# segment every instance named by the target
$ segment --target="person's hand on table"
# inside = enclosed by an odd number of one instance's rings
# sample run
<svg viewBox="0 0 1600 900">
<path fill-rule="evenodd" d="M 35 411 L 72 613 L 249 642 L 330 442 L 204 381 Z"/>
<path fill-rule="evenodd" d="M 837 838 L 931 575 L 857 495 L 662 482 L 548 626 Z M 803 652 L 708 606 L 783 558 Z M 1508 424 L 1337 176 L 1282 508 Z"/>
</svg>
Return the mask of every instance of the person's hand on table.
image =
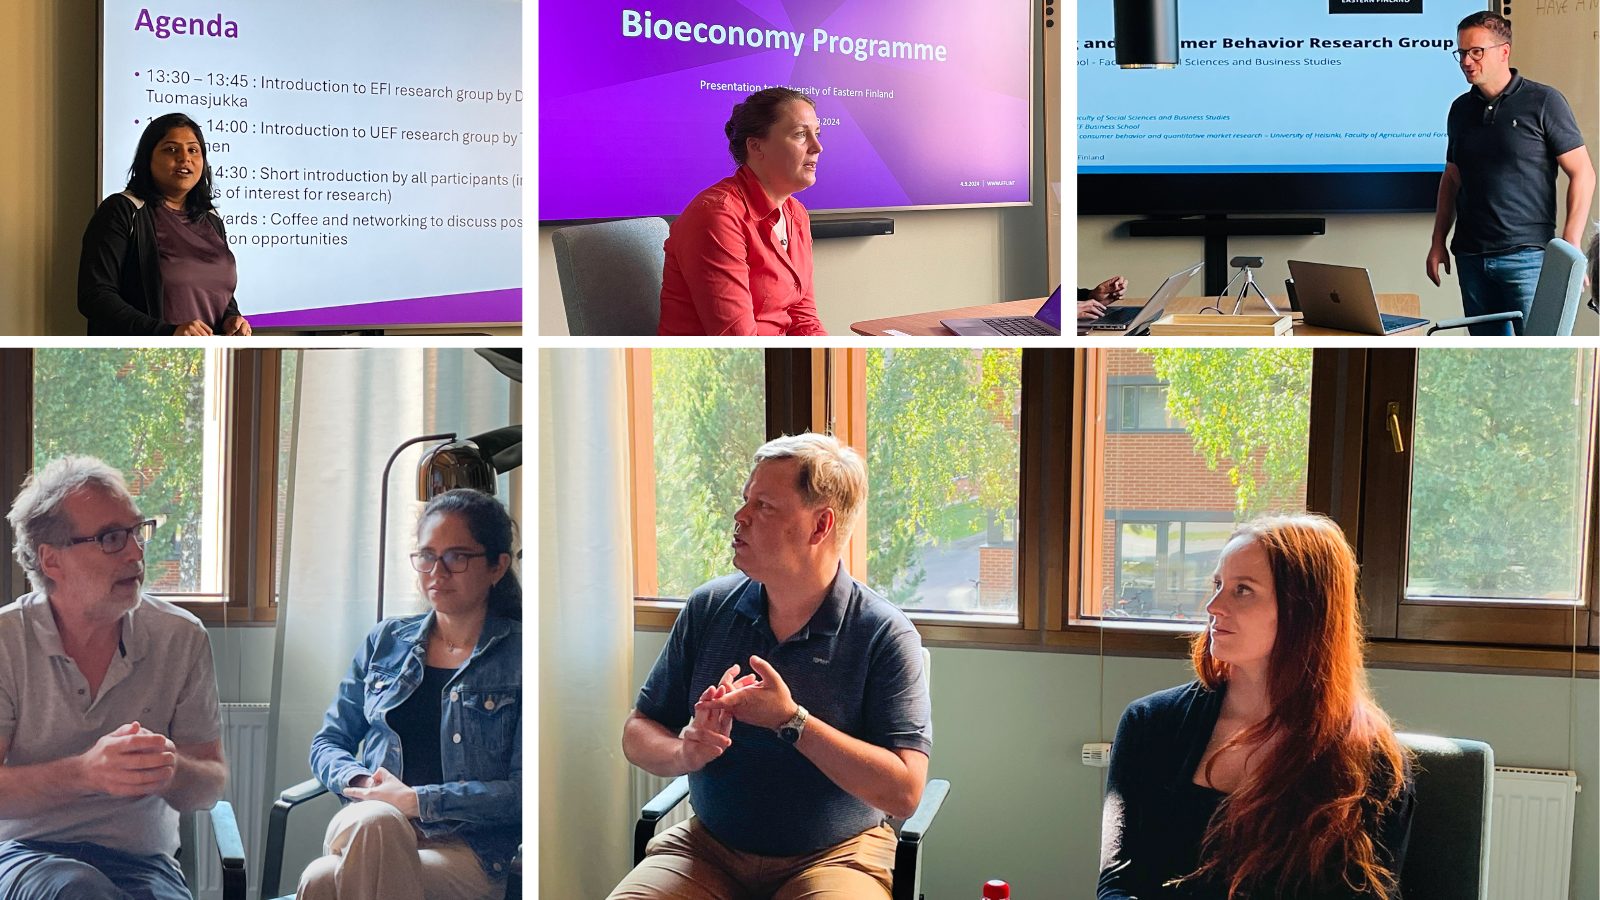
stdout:
<svg viewBox="0 0 1600 900">
<path fill-rule="evenodd" d="M 197 336 L 209 336 L 213 334 L 212 330 L 207 323 L 198 319 L 178 324 L 173 335 L 178 337 Z"/>
<path fill-rule="evenodd" d="M 1077 302 L 1077 319 L 1082 320 L 1096 319 L 1105 314 L 1105 305 L 1098 301 L 1090 299 Z"/>
<path fill-rule="evenodd" d="M 251 328 L 246 318 L 242 316 L 230 316 L 223 322 L 224 334 L 234 336 L 250 336 L 252 332 Z"/>
<path fill-rule="evenodd" d="M 1127 282 L 1124 277 L 1116 276 L 1103 282 L 1092 289 L 1089 296 L 1091 301 L 1097 301 L 1103 305 L 1107 305 L 1117 302 L 1122 298 L 1127 287 Z"/>
</svg>

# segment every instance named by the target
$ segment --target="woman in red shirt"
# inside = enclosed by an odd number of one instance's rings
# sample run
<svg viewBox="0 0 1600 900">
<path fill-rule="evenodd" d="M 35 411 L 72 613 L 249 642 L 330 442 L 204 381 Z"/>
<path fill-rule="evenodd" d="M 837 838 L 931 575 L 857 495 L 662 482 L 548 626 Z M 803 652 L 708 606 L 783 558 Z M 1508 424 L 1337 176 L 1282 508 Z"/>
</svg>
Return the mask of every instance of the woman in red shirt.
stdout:
<svg viewBox="0 0 1600 900">
<path fill-rule="evenodd" d="M 813 101 L 799 91 L 778 87 L 756 92 L 735 107 L 725 129 L 731 155 L 739 166 L 735 173 L 699 193 L 673 223 L 666 243 L 659 336 L 749 335 L 826 335 L 815 310 L 809 218 L 805 208 L 791 195 L 815 184 L 820 128 Z"/>
</svg>

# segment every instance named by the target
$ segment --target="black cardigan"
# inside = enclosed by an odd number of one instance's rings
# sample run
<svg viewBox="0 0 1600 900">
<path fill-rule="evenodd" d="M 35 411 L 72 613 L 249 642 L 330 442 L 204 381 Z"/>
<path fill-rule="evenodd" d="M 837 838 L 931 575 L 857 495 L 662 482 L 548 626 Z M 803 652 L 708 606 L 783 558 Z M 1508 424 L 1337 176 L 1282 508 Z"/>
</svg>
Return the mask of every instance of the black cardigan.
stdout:
<svg viewBox="0 0 1600 900">
<path fill-rule="evenodd" d="M 173 335 L 177 326 L 162 322 L 163 293 L 155 228 L 155 208 L 126 191 L 107 197 L 97 209 L 84 234 L 78 284 L 78 310 L 88 319 L 88 335 Z M 219 321 L 209 324 L 215 334 L 223 335 L 223 323 L 231 317 L 240 315 L 235 298 L 231 298 Z M 220 215 L 213 210 L 205 217 L 226 243 L 226 232 Z"/>
<path fill-rule="evenodd" d="M 1226 898 L 1226 886 L 1215 881 L 1190 882 L 1166 888 L 1164 882 L 1193 872 L 1199 865 L 1199 843 L 1211 816 L 1224 794 L 1192 782 L 1219 716 L 1225 691 L 1208 691 L 1198 681 L 1143 697 L 1128 706 L 1118 726 L 1109 771 L 1097 900 L 1155 900 L 1159 898 Z M 1367 829 L 1376 839 L 1379 860 L 1392 872 L 1398 873 L 1403 864 L 1414 801 L 1414 786 L 1407 763 L 1404 789 L 1381 821 L 1369 820 Z M 1314 895 L 1319 900 L 1367 897 L 1343 887 Z M 1375 790 L 1384 787 L 1391 776 L 1384 772 L 1375 777 Z M 1271 889 L 1261 888 L 1256 895 L 1271 897 Z M 1312 894 L 1284 895 L 1309 900 Z"/>
</svg>

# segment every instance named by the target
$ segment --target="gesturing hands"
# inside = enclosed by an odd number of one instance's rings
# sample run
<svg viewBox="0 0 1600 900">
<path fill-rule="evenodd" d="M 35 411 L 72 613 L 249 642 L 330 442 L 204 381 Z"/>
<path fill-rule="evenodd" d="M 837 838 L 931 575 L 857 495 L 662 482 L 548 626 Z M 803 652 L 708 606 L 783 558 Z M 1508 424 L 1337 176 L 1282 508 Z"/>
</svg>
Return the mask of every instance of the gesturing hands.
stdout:
<svg viewBox="0 0 1600 900">
<path fill-rule="evenodd" d="M 750 656 L 750 664 L 755 673 L 736 682 L 734 688 L 709 700 L 710 709 L 724 712 L 741 722 L 772 730 L 777 729 L 796 715 L 798 707 L 785 683 L 773 667 L 759 656 Z"/>
<path fill-rule="evenodd" d="M 176 747 L 170 739 L 144 728 L 136 721 L 125 724 L 99 739 L 93 746 L 78 757 L 84 780 L 93 791 L 117 796 L 136 797 L 160 794 L 170 785 L 175 775 L 177 759 Z"/>
<path fill-rule="evenodd" d="M 352 781 L 343 791 L 345 796 L 355 800 L 375 800 L 388 803 L 409 819 L 420 818 L 419 801 L 415 790 L 385 768 L 381 767 L 371 776 L 360 776 Z"/>
<path fill-rule="evenodd" d="M 716 758 L 731 745 L 731 731 L 734 718 L 730 711 L 716 708 L 712 703 L 733 691 L 756 682 L 754 674 L 735 680 L 740 666 L 734 665 L 727 670 L 717 684 L 707 687 L 694 707 L 694 718 L 681 734 L 684 761 L 689 771 L 697 771 Z"/>
</svg>

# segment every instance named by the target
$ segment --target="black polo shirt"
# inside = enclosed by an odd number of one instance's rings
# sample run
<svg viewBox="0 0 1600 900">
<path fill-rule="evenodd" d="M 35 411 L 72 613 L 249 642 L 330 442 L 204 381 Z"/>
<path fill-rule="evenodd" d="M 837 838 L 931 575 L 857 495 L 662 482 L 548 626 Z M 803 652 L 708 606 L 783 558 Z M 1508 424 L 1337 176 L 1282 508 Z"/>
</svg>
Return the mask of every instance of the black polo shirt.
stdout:
<svg viewBox="0 0 1600 900">
<path fill-rule="evenodd" d="M 767 593 L 763 585 L 741 575 L 723 576 L 697 589 L 687 602 L 636 701 L 637 711 L 676 732 L 691 721 L 695 700 L 735 662 L 748 675 L 750 655 L 759 655 L 779 673 L 796 701 L 818 719 L 854 738 L 890 749 L 931 750 L 930 710 L 918 633 L 902 611 L 850 577 L 841 565 L 824 601 L 804 627 L 779 645 L 767 617 Z M 690 799 L 698 819 L 719 841 L 737 850 L 767 856 L 795 856 L 830 847 L 883 823 L 886 814 L 843 790 L 774 731 L 736 721 L 732 727 L 732 745 L 690 778 Z"/>
<path fill-rule="evenodd" d="M 1475 85 L 1453 102 L 1448 118 L 1447 161 L 1455 164 L 1461 173 L 1461 185 L 1456 196 L 1456 226 L 1450 249 L 1457 255 L 1497 255 L 1527 248 L 1543 248 L 1556 234 L 1556 157 L 1585 144 L 1567 101 L 1557 89 L 1524 78 L 1512 68 L 1512 79 L 1500 96 L 1488 101 Z"/>
</svg>

